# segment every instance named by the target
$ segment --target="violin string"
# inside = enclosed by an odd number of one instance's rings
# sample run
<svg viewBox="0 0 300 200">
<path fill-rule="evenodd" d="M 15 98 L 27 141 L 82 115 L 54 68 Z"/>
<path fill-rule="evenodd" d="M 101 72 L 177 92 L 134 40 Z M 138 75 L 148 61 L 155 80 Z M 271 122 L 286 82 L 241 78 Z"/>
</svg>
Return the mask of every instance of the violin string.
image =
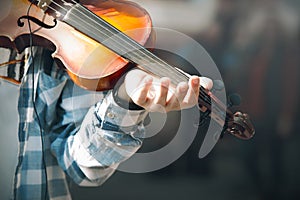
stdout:
<svg viewBox="0 0 300 200">
<path fill-rule="evenodd" d="M 60 7 L 60 8 L 65 10 L 67 13 L 67 9 L 63 7 L 55 2 L 52 2 L 55 4 Z M 149 58 L 154 62 L 158 61 L 156 60 L 155 60 L 151 57 L 150 57 L 146 54 L 143 53 L 145 52 L 142 52 L 145 56 Z M 187 77 L 184 73 L 180 73 L 182 72 L 176 70 L 176 72 L 179 72 L 182 78 L 182 74 L 186 79 L 190 77 Z M 157 63 L 159 64 L 163 67 L 170 64 L 166 63 Z M 82 19 L 77 16 L 72 13 L 71 13 L 73 16 L 77 18 L 77 19 L 82 21 Z M 108 30 L 106 31 L 110 31 L 110 30 L 100 24 L 100 25 L 102 28 Z M 95 32 L 100 31 L 98 30 L 93 28 L 96 28 L 92 26 L 91 28 L 95 30 Z M 55 10 L 55 9 L 50 6 L 49 7 L 53 10 L 57 12 L 59 12 Z M 96 21 L 88 17 L 90 20 L 97 23 Z M 136 57 L 139 57 L 139 54 L 136 54 Z M 167 72 L 166 70 L 166 73 L 170 73 L 169 69 Z M 73 3 L 77 3 L 74 0 L 73 1 Z M 125 40 L 123 40 L 123 42 L 128 42 Z M 168 67 L 171 67 L 174 71 L 174 68 L 170 66 Z M 104 33 L 107 36 L 105 37 L 109 37 L 109 36 Z M 65 2 L 64 0 L 61 1 Z M 127 44 L 131 45 L 130 43 Z M 160 61 L 164 62 L 163 60 Z M 84 29 L 86 28 L 84 27 L 83 27 Z M 120 38 L 121 40 L 123 39 L 121 38 Z M 88 30 L 90 29 L 85 29 Z M 143 56 L 142 59 L 144 58 Z M 101 31 L 100 33 L 102 33 Z M 111 34 L 113 34 L 112 32 Z M 158 57 L 157 59 L 159 59 Z M 178 78 L 177 76 L 176 78 Z"/>
<path fill-rule="evenodd" d="M 206 103 L 210 105 L 211 103 L 208 96 L 207 95 L 204 91 L 200 89 L 200 94 L 203 99 Z M 63 7 L 55 2 L 52 2 L 56 5 L 62 9 L 67 12 L 67 9 Z M 150 57 L 146 54 L 143 52 L 142 52 L 145 56 L 149 58 L 154 62 L 158 61 L 153 59 L 155 58 Z M 72 16 L 73 16 L 79 20 L 82 21 L 82 19 L 72 13 L 71 12 Z M 167 64 L 158 63 L 164 70 L 165 65 L 169 65 L 166 63 Z M 143 61 L 144 57 L 139 55 L 140 54 L 136 54 L 136 57 L 140 57 Z M 99 31 L 97 28 L 96 30 L 94 26 L 89 27 L 93 29 L 94 29 L 95 32 Z M 57 10 L 50 6 L 47 7 L 51 8 L 54 11 L 58 12 Z M 190 78 L 181 72 L 181 76 L 184 75 L 185 77 L 186 78 Z M 165 74 L 166 73 L 170 74 L 170 70 L 166 70 Z M 110 31 L 107 28 L 101 25 L 102 27 L 108 31 Z M 92 19 L 88 17 L 88 18 L 94 22 L 96 21 Z M 85 27 L 82 28 L 88 30 L 90 30 Z M 106 36 L 107 37 L 109 36 L 104 33 Z M 179 77 L 175 77 L 176 80 Z M 123 42 L 127 42 L 126 40 Z M 77 2 L 72 1 L 75 3 Z M 123 40 L 122 38 L 119 39 Z M 172 69 L 174 70 L 173 66 Z M 181 71 L 176 71 L 179 72 Z M 63 2 L 65 2 L 64 0 Z"/>
<path fill-rule="evenodd" d="M 142 51 L 140 52 L 145 55 L 143 56 L 142 56 L 133 52 L 136 56 L 145 61 L 151 60 L 161 66 L 160 70 L 164 69 L 166 74 L 170 75 L 170 70 L 166 69 L 165 68 L 165 67 L 169 67 L 170 69 L 174 70 L 174 68 L 167 63 L 157 57 L 158 59 L 156 60 L 152 57 Z M 210 97 L 207 94 L 200 86 L 200 96 L 207 104 L 211 105 Z M 81 27 L 86 30 L 94 29 L 95 32 L 101 32 L 93 26 L 86 24 L 91 27 L 88 27 L 88 28 L 84 26 Z M 67 12 L 68 10 L 54 1 L 52 1 L 53 3 L 59 7 Z M 175 69 L 177 71 L 176 72 L 180 73 L 181 76 L 180 77 L 184 76 L 187 80 L 189 78 L 186 74 L 182 73 L 179 71 Z M 59 11 L 49 5 L 48 4 L 48 8 L 57 13 L 59 13 Z M 119 39 L 131 46 L 132 45 L 118 35 L 116 36 L 120 38 Z M 73 17 L 74 17 L 83 22 L 82 19 L 72 13 L 71 13 Z M 104 29 L 105 29 L 112 34 L 113 34 L 110 30 L 100 24 L 99 25 Z M 178 76 L 179 76 L 178 74 L 175 74 L 175 76 L 178 75 L 173 79 L 175 80 L 179 78 Z M 123 49 L 121 49 L 116 46 L 114 46 L 116 49 L 121 50 Z M 92 21 L 97 23 L 96 21 L 92 19 L 87 16 Z M 105 36 L 109 37 L 110 36 L 106 34 L 102 32 Z M 71 1 L 76 4 L 78 3 L 73 0 Z M 66 3 L 68 3 L 63 0 L 62 1 L 62 2 Z M 147 60 L 145 59 L 146 56 L 149 59 Z"/>
<path fill-rule="evenodd" d="M 164 68 L 167 66 L 171 69 L 171 71 L 174 70 L 174 68 L 170 66 L 170 65 L 159 58 L 155 59 L 147 54 L 145 54 L 142 50 L 141 53 L 145 55 L 148 59 L 149 60 L 144 60 L 144 56 L 139 55 L 141 54 L 136 54 L 134 53 L 136 57 L 140 57 L 140 59 L 145 61 L 151 60 L 156 63 L 158 63 L 161 67 L 161 69 L 165 69 L 165 73 L 170 75 L 170 70 Z M 201 86 L 199 90 L 199 95 L 202 101 L 209 105 L 210 108 L 209 108 L 211 111 L 211 103 L 212 99 L 210 97 L 205 91 L 205 89 Z M 90 25 L 90 24 L 87 24 L 92 30 L 93 28 L 95 32 L 99 32 L 103 34 L 108 38 L 109 38 L 109 35 L 105 34 L 106 33 L 101 32 L 93 26 Z M 219 116 L 224 116 L 224 113 L 217 105 L 215 110 L 217 114 L 218 112 L 219 114 Z M 187 79 L 191 77 L 192 76 L 188 75 L 185 73 L 175 69 L 181 76 L 183 76 Z M 130 46 L 132 45 L 129 43 L 117 34 L 117 38 Z M 113 33 L 106 27 L 100 24 L 98 25 L 109 32 L 113 35 L 115 33 Z M 72 16 L 84 23 L 84 21 L 76 15 L 72 13 L 70 13 Z M 55 2 L 53 3 L 56 5 L 67 12 L 68 10 Z M 88 16 L 87 17 L 87 18 L 94 22 L 98 24 L 98 22 Z M 85 29 L 86 30 L 90 30 L 86 27 L 82 26 L 81 28 Z M 55 9 L 50 6 L 52 10 L 56 11 L 55 10 Z M 118 46 L 114 46 L 118 49 L 120 48 Z M 73 1 L 73 3 L 77 4 L 77 2 Z M 225 115 L 225 119 L 227 117 L 226 113 Z M 161 62 L 156 62 L 158 61 L 163 61 Z M 64 0 L 61 1 L 65 2 Z"/>
<path fill-rule="evenodd" d="M 129 46 L 134 48 L 135 47 L 133 44 L 137 45 L 139 47 L 139 51 L 137 52 L 141 52 L 144 56 L 142 56 L 139 54 L 137 54 L 134 52 L 135 57 L 139 57 L 140 59 L 146 61 L 145 65 L 146 63 L 147 65 L 147 61 L 152 60 L 152 62 L 159 64 L 162 68 L 159 69 L 160 71 L 165 69 L 165 74 L 170 74 L 170 72 L 172 73 L 176 72 L 181 74 L 179 75 L 175 73 L 174 75 L 178 77 L 174 77 L 174 79 L 180 79 L 183 74 L 186 81 L 188 77 L 184 74 L 177 70 L 175 69 L 166 62 L 158 57 L 154 54 L 149 52 L 145 47 L 141 45 L 137 42 L 130 38 L 125 34 L 118 30 L 117 31 L 121 34 L 117 34 L 118 39 L 123 40 L 122 42 L 124 42 L 128 44 Z M 106 27 L 99 24 L 102 28 L 106 30 L 111 34 L 115 36 L 113 32 L 110 32 L 110 30 Z M 107 24 L 110 27 L 114 27 L 110 25 L 112 24 L 107 23 L 104 19 L 103 22 Z M 125 38 L 129 39 L 129 42 L 123 39 L 124 35 L 125 37 Z M 92 19 L 91 18 L 92 21 L 97 23 L 98 22 Z M 74 0 L 71 1 L 76 4 L 76 1 Z M 144 59 L 144 57 L 148 58 L 148 60 L 146 59 Z M 110 36 L 106 35 L 108 39 L 108 37 Z M 127 53 L 126 49 L 125 52 L 126 53 Z M 65 2 L 64 0 L 61 1 Z"/>
<path fill-rule="evenodd" d="M 200 87 L 200 96 L 207 104 L 211 105 L 211 103 L 210 99 L 204 90 Z M 162 68 L 159 70 L 164 69 L 165 66 L 168 66 L 168 64 L 158 62 L 160 63 L 158 63 Z M 56 5 L 67 12 L 68 10 L 55 2 L 52 2 Z M 143 52 L 142 52 L 145 56 L 151 59 L 152 61 L 157 63 L 157 60 L 155 60 L 151 57 L 148 56 L 148 55 Z M 58 11 L 49 5 L 48 8 L 52 9 L 52 11 L 59 13 L 59 11 Z M 83 22 L 82 19 L 72 13 L 71 13 L 74 17 Z M 94 29 L 95 33 L 96 32 L 100 31 L 93 26 L 90 26 L 90 28 Z M 140 54 L 135 54 L 136 56 L 141 58 L 143 61 L 143 59 L 146 61 L 143 56 L 138 55 Z M 176 72 L 178 72 L 187 79 L 189 77 L 179 71 Z M 110 32 L 110 30 L 100 24 L 101 27 L 105 29 L 109 32 Z M 166 70 L 168 69 L 164 70 L 167 72 L 164 72 L 170 74 L 170 70 Z M 90 30 L 86 28 L 87 27 L 82 26 L 83 29 Z M 127 43 L 127 41 L 121 38 L 118 39 L 122 40 Z M 94 22 L 96 22 L 96 21 L 88 17 L 88 18 Z M 104 33 L 106 37 L 110 37 L 109 36 Z M 170 66 L 172 69 L 173 71 L 174 69 L 174 68 Z M 63 0 L 61 0 L 65 3 L 67 3 Z M 176 80 L 179 77 L 175 77 Z M 77 3 L 73 1 L 75 4 Z M 127 44 L 131 45 L 130 43 Z M 117 46 L 116 48 L 118 48 Z"/>
<path fill-rule="evenodd" d="M 175 72 L 173 68 L 165 62 L 157 57 L 153 54 L 150 56 L 147 53 L 146 55 L 147 51 L 142 46 L 137 43 L 135 43 L 140 47 L 139 52 L 141 52 L 144 56 L 139 55 L 134 52 L 132 54 L 137 58 L 138 58 L 143 61 L 146 66 L 148 62 L 146 61 L 152 60 L 152 62 L 155 62 L 161 66 L 160 71 L 160 72 L 164 71 L 163 74 L 168 74 L 173 73 Z M 106 27 L 100 24 L 97 24 L 100 26 L 109 33 L 121 41 L 134 48 L 134 46 L 133 45 L 129 43 L 121 37 L 122 35 L 123 37 L 122 32 L 118 31 L 121 33 L 116 35 L 113 33 Z M 97 29 L 96 30 L 94 26 L 90 26 L 88 23 L 87 25 L 91 27 L 87 28 L 81 25 L 81 28 L 88 30 L 94 29 L 94 32 L 98 32 L 104 34 L 108 39 L 109 37 L 110 36 L 106 34 Z M 181 78 L 182 78 L 182 74 L 180 74 L 180 76 L 177 74 L 173 74 L 173 75 L 177 76 L 173 78 L 173 80 L 177 80 Z M 52 2 L 56 5 L 62 9 L 67 12 L 68 10 L 55 2 Z M 123 51 L 123 54 L 127 53 L 127 51 L 119 48 L 117 46 L 111 45 L 112 46 L 113 46 L 120 51 Z M 82 21 L 82 19 L 72 13 L 70 13 L 71 15 L 84 23 L 84 21 Z M 93 22 L 98 23 L 98 22 L 94 20 L 87 16 L 88 20 L 89 19 Z M 57 12 L 54 8 L 50 8 L 53 10 Z M 168 67 L 170 69 L 169 70 L 164 68 Z M 67 3 L 63 0 L 61 1 L 65 3 Z M 148 60 L 146 59 L 144 59 L 144 57 L 148 58 Z M 185 79 L 188 79 L 186 78 L 188 77 L 184 76 Z M 72 2 L 76 4 L 76 2 L 74 1 Z M 156 58 L 155 59 L 152 57 L 151 56 L 153 56 Z M 180 72 L 179 72 L 176 70 L 177 73 L 181 73 Z M 76 8 L 73 9 L 76 10 Z"/>
<path fill-rule="evenodd" d="M 200 96 L 203 100 L 205 102 L 209 105 L 211 105 L 211 101 L 204 91 L 200 89 L 200 93 L 199 91 Z M 81 18 L 79 19 L 76 15 L 75 18 L 76 16 L 78 20 L 81 20 Z M 63 9 L 65 8 L 63 8 L 59 5 L 56 4 L 56 5 L 61 7 Z M 95 29 L 93 29 L 96 31 L 99 31 Z M 138 54 L 137 54 L 138 56 L 140 55 Z"/>
<path fill-rule="evenodd" d="M 136 56 L 134 57 L 138 57 L 145 62 L 146 61 L 152 60 L 152 61 L 157 63 L 162 67 L 158 70 L 162 71 L 165 69 L 165 73 L 164 71 L 165 74 L 170 74 L 171 71 L 171 74 L 174 70 L 171 66 L 168 66 L 168 64 L 161 60 L 159 60 L 158 56 L 157 58 L 155 57 L 155 59 L 151 57 L 152 56 L 156 56 L 152 54 L 152 55 L 150 56 L 148 55 L 146 54 L 142 51 L 140 51 L 140 52 L 145 55 L 141 57 L 139 54 L 136 54 L 134 53 L 132 54 Z M 117 37 L 123 42 L 128 44 L 129 46 L 133 47 L 135 46 L 133 46 L 125 40 L 118 36 L 121 34 L 117 34 L 116 37 Z M 101 27 L 112 34 L 113 34 L 110 30 L 100 24 L 99 24 Z M 177 77 L 174 77 L 174 80 L 178 80 L 178 79 L 182 78 L 182 74 L 180 74 L 180 76 L 177 74 Z M 52 2 L 55 4 L 66 11 L 68 11 L 60 5 L 55 2 Z M 89 28 L 95 29 L 94 30 L 95 32 L 99 31 L 101 33 L 103 33 L 96 29 L 93 26 Z M 173 71 L 168 70 L 164 68 L 167 67 L 172 68 Z M 79 18 L 75 15 L 76 16 L 72 15 L 75 17 L 79 20 L 83 20 L 80 18 Z M 97 23 L 96 21 L 88 17 L 91 20 L 96 23 Z M 140 46 L 142 50 L 145 50 L 142 46 L 138 45 Z M 104 33 L 108 39 L 110 37 Z M 148 59 L 149 60 L 145 59 L 142 58 L 147 57 Z M 115 49 L 121 50 L 123 50 L 119 48 L 117 48 Z M 184 76 L 185 79 L 188 79 L 186 78 L 188 77 Z M 64 0 L 61 1 L 65 2 Z M 72 2 L 76 3 L 75 1 Z M 178 71 L 176 71 L 177 73 L 178 73 Z M 126 53 L 125 51 L 124 53 Z M 158 62 L 159 61 L 161 62 Z"/>
</svg>

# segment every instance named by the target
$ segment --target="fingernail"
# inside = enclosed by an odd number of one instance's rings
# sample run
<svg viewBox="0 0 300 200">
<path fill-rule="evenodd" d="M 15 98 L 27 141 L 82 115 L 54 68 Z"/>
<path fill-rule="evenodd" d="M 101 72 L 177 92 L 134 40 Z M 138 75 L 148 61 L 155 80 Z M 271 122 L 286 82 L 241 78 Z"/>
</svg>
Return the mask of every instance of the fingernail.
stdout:
<svg viewBox="0 0 300 200">
<path fill-rule="evenodd" d="M 194 84 L 199 84 L 199 78 L 194 78 L 193 81 Z"/>
<path fill-rule="evenodd" d="M 162 81 L 161 84 L 162 86 L 167 87 L 169 86 L 169 81 L 170 80 L 166 79 Z"/>
</svg>

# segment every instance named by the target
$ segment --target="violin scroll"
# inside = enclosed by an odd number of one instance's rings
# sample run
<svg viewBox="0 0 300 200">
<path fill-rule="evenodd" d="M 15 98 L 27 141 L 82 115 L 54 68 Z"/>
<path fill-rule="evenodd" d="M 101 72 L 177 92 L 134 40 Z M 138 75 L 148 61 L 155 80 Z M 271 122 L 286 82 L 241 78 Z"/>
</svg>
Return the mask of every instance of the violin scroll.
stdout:
<svg viewBox="0 0 300 200">
<path fill-rule="evenodd" d="M 241 139 L 246 140 L 250 139 L 254 136 L 255 132 L 254 128 L 251 122 L 248 114 L 239 112 L 237 112 L 233 114 L 232 119 L 230 119 L 228 123 L 227 128 L 225 131 L 226 132 L 233 135 L 238 138 Z"/>
</svg>

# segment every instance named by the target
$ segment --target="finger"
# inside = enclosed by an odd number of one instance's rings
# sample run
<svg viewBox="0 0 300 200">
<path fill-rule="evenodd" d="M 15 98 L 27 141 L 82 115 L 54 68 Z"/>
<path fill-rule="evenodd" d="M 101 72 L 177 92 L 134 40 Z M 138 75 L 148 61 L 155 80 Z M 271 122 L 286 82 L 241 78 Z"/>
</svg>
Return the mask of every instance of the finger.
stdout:
<svg viewBox="0 0 300 200">
<path fill-rule="evenodd" d="M 150 89 L 152 85 L 153 79 L 151 76 L 146 76 L 142 81 L 141 87 L 136 91 L 134 95 L 133 100 L 136 104 L 143 107 L 150 103 L 150 99 L 148 94 Z"/>
<path fill-rule="evenodd" d="M 201 80 L 203 78 L 201 78 L 197 76 L 192 76 L 189 81 L 189 83 L 194 93 L 194 96 L 197 97 L 199 93 Z"/>
<path fill-rule="evenodd" d="M 191 107 L 195 105 L 198 101 L 198 97 L 200 88 L 200 78 L 197 76 L 192 76 L 189 81 L 189 89 L 186 96 L 184 100 L 184 102 L 186 105 L 186 107 Z"/>
<path fill-rule="evenodd" d="M 176 88 L 175 93 L 170 99 L 167 105 L 167 110 L 180 110 L 182 106 L 182 102 L 186 95 L 188 90 L 188 84 L 186 82 L 182 82 L 178 84 Z"/>
<path fill-rule="evenodd" d="M 167 97 L 168 95 L 169 87 L 170 83 L 170 79 L 165 77 L 164 77 L 160 79 L 160 88 L 159 95 L 158 95 L 156 100 L 156 104 L 161 104 L 159 105 L 165 106 Z"/>
<path fill-rule="evenodd" d="M 201 77 L 200 80 L 200 85 L 204 87 L 205 89 L 210 90 L 212 89 L 213 85 L 213 81 L 209 78 L 205 77 Z"/>
</svg>

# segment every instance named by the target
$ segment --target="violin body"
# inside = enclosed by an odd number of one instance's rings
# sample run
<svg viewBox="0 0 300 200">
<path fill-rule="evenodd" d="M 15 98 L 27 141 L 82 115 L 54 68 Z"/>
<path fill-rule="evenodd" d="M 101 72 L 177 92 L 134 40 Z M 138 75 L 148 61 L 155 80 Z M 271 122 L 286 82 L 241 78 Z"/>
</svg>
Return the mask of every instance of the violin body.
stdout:
<svg viewBox="0 0 300 200">
<path fill-rule="evenodd" d="M 33 34 L 33 45 L 42 46 L 54 51 L 53 57 L 59 60 L 66 68 L 73 81 L 82 87 L 91 90 L 98 90 L 96 91 L 111 89 L 118 78 L 122 74 L 126 71 L 128 65 L 128 61 L 94 40 L 81 33 L 67 24 L 57 20 L 57 24 L 51 29 L 42 28 L 35 23 L 30 22 L 30 27 Z M 152 24 L 151 19 L 147 12 L 135 3 L 125 1 L 110 0 L 106 1 L 97 1 L 97 3 L 92 5 L 84 5 L 95 14 L 114 26 L 142 45 L 144 45 L 148 42 L 152 41 L 153 37 L 151 30 Z M 27 0 L 10 0 L 10 12 L 5 16 L 0 19 L 0 46 L 17 49 L 20 52 L 30 45 L 29 34 L 30 30 L 26 19 L 23 18 L 24 26 L 20 27 L 17 22 L 20 17 L 27 15 L 27 11 L 31 3 Z M 29 15 L 40 20 L 49 25 L 54 24 L 53 17 L 45 13 L 38 7 L 34 5 L 30 8 Z"/>
</svg>

